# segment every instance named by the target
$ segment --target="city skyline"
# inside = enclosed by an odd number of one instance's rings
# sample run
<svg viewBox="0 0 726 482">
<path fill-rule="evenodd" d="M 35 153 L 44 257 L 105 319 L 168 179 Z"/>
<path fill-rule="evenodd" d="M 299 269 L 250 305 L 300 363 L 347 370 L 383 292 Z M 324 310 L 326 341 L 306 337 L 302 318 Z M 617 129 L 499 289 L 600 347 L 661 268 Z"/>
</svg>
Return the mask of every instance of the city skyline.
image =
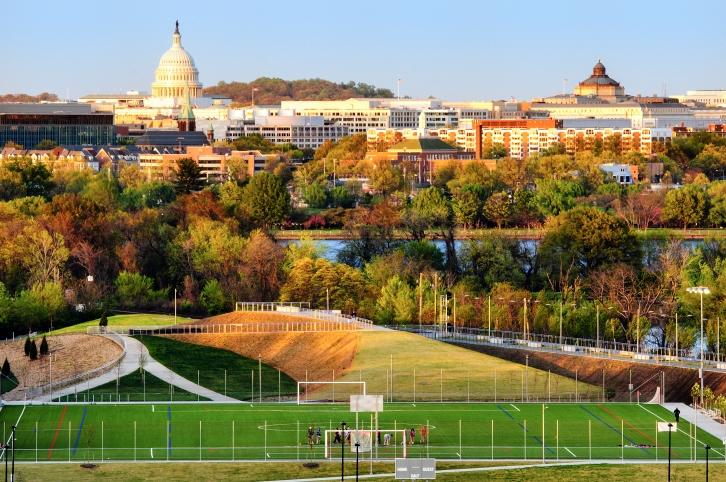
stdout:
<svg viewBox="0 0 726 482">
<path fill-rule="evenodd" d="M 718 20 L 726 10 L 726 4 L 712 3 L 706 16 L 690 11 L 679 12 L 676 26 L 672 8 L 679 4 L 668 2 L 627 4 L 619 1 L 610 2 L 612 9 L 596 16 L 577 13 L 577 2 L 564 1 L 551 6 L 530 2 L 517 6 L 462 1 L 447 5 L 446 10 L 419 9 L 414 2 L 368 3 L 367 11 L 342 11 L 323 2 L 252 5 L 226 4 L 212 11 L 195 12 L 197 5 L 190 2 L 132 2 L 92 9 L 93 3 L 81 1 L 62 7 L 50 3 L 34 14 L 32 32 L 22 20 L 36 5 L 12 3 L 6 6 L 6 48 L 0 92 L 28 93 L 53 92 L 63 99 L 101 92 L 149 91 L 157 58 L 166 48 L 175 20 L 179 19 L 186 47 L 196 61 L 205 88 L 221 81 L 250 81 L 260 77 L 279 77 L 284 79 L 321 78 L 338 82 L 357 80 L 396 91 L 396 79 L 402 79 L 401 95 L 415 97 L 433 96 L 450 100 L 528 98 L 568 92 L 586 76 L 599 58 L 630 94 L 676 94 L 692 89 L 726 88 L 726 63 L 719 61 L 719 48 L 725 37 Z M 305 25 L 296 21 L 305 17 Z"/>
</svg>

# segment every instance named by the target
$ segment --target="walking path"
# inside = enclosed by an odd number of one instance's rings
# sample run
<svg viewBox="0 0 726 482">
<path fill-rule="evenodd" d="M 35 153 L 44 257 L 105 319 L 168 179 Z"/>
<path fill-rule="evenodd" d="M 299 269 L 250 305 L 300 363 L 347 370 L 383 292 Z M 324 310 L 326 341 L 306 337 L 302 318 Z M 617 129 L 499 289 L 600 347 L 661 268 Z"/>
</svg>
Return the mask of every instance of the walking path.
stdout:
<svg viewBox="0 0 726 482">
<path fill-rule="evenodd" d="M 55 391 L 51 394 L 45 394 L 36 398 L 32 401 L 43 402 L 50 402 L 52 399 L 85 391 L 106 384 L 131 373 L 140 368 L 140 363 L 143 358 L 145 371 L 170 384 L 194 394 L 197 394 L 213 401 L 234 402 L 238 400 L 208 389 L 182 377 L 151 357 L 146 347 L 136 339 L 128 336 L 120 336 L 124 345 L 124 355 L 119 366 L 95 378 Z"/>
<path fill-rule="evenodd" d="M 678 408 L 680 411 L 680 417 L 692 424 L 696 425 L 703 430 L 720 440 L 726 440 L 726 426 L 717 422 L 711 418 L 687 405 L 682 403 L 666 403 L 662 405 L 671 412 Z"/>
</svg>

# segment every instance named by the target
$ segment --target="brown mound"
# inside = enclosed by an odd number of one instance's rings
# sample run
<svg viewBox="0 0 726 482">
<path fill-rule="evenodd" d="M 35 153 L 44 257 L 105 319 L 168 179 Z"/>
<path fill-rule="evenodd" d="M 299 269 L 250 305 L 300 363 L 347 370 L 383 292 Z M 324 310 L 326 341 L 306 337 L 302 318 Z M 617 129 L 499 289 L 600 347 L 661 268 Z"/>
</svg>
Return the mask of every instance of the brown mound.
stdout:
<svg viewBox="0 0 726 482">
<path fill-rule="evenodd" d="M 311 380 L 330 380 L 334 369 L 337 377 L 350 367 L 358 347 L 359 333 L 353 332 L 296 332 L 251 334 L 222 334 L 168 335 L 170 339 L 225 349 L 255 360 L 260 355 L 263 362 L 279 369 L 298 381 Z M 296 321 L 315 322 L 309 318 L 273 312 L 233 312 L 204 320 L 198 323 L 228 324 Z"/>
<path fill-rule="evenodd" d="M 74 376 L 102 366 L 120 356 L 122 352 L 121 347 L 113 341 L 103 337 L 83 334 L 66 334 L 47 337 L 50 354 L 52 358 L 52 378 L 54 382 L 70 378 Z M 47 384 L 51 377 L 49 356 L 45 356 L 35 360 L 30 360 L 24 353 L 25 338 L 17 338 L 14 341 L 10 340 L 0 343 L 0 360 L 8 359 L 12 371 L 19 381 L 19 385 L 12 393 L 18 393 L 27 388 Z M 40 345 L 40 339 L 36 339 L 36 344 Z"/>
</svg>

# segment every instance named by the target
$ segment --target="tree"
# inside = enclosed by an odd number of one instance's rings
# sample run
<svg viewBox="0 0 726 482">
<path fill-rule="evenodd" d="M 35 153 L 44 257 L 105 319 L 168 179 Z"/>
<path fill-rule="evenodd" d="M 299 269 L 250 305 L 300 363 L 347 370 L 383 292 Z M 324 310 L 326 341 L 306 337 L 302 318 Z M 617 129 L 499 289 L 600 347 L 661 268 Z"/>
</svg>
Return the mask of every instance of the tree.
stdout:
<svg viewBox="0 0 726 482">
<path fill-rule="evenodd" d="M 131 307 L 137 307 L 145 305 L 150 299 L 152 295 L 153 279 L 138 273 L 120 272 L 115 282 L 116 288 L 116 294 L 122 306 Z"/>
<path fill-rule="evenodd" d="M 244 202 L 252 218 L 263 228 L 268 229 L 282 222 L 289 212 L 290 208 L 290 199 L 288 191 L 280 178 L 273 174 L 263 172 L 253 176 L 247 185 L 244 190 L 243 197 Z"/>
<path fill-rule="evenodd" d="M 24 347 L 24 354 L 27 356 L 29 356 L 30 352 L 30 348 L 31 342 L 29 335 L 27 338 L 26 336 Z"/>
<path fill-rule="evenodd" d="M 221 286 L 217 280 L 212 279 L 207 281 L 204 286 L 200 295 L 200 304 L 205 309 L 208 314 L 213 315 L 217 314 L 223 311 L 225 303 L 224 293 Z"/>
<path fill-rule="evenodd" d="M 65 246 L 64 237 L 58 233 L 50 233 L 39 225 L 31 225 L 26 227 L 16 241 L 16 252 L 24 267 L 29 271 L 29 284 L 53 282 L 59 282 L 62 276 L 62 270 L 71 253 Z"/>
<path fill-rule="evenodd" d="M 649 191 L 645 192 L 629 192 L 624 202 L 617 198 L 614 203 L 615 210 L 619 217 L 625 221 L 629 227 L 635 227 L 646 230 L 651 226 L 660 222 L 664 203 L 664 195 L 659 191 Z"/>
<path fill-rule="evenodd" d="M 318 183 L 314 182 L 305 188 L 303 194 L 303 198 L 310 208 L 323 208 L 327 206 L 328 193 L 324 187 Z"/>
<path fill-rule="evenodd" d="M 10 171 L 19 173 L 24 189 L 24 194 L 28 196 L 41 196 L 47 198 L 50 196 L 53 183 L 50 179 L 52 174 L 47 167 L 41 163 L 34 164 L 28 160 L 22 160 L 10 164 L 8 168 Z"/>
<path fill-rule="evenodd" d="M 355 202 L 354 197 L 347 187 L 343 186 L 335 186 L 329 191 L 331 203 L 333 207 L 348 208 L 352 208 Z"/>
<path fill-rule="evenodd" d="M 402 173 L 400 169 L 389 164 L 375 165 L 370 174 L 370 183 L 372 188 L 384 196 L 388 196 L 394 192 L 400 190 L 403 186 L 404 181 Z"/>
<path fill-rule="evenodd" d="M 484 205 L 483 211 L 487 219 L 497 224 L 497 228 L 501 228 L 502 224 L 506 223 L 507 220 L 511 214 L 511 202 L 509 194 L 505 192 L 498 192 L 491 195 L 487 200 Z"/>
<path fill-rule="evenodd" d="M 575 199 L 580 196 L 584 195 L 585 191 L 580 183 L 576 181 L 549 179 L 543 179 L 537 182 L 537 188 L 535 196 L 535 202 L 543 216 L 552 216 L 571 209 L 575 206 Z"/>
<path fill-rule="evenodd" d="M 457 263 L 454 233 L 454 213 L 451 201 L 440 188 L 432 187 L 420 191 L 414 199 L 411 206 L 406 213 L 406 223 L 410 226 L 417 225 L 423 232 L 427 229 L 436 230 L 439 237 L 443 239 L 446 247 L 446 256 L 447 270 L 452 273 L 457 272 Z"/>
<path fill-rule="evenodd" d="M 29 355 L 28 355 L 31 360 L 36 360 L 38 357 L 38 349 L 35 340 L 31 340 L 29 350 Z"/>
<path fill-rule="evenodd" d="M 47 340 L 45 336 L 43 336 L 40 346 L 40 356 L 44 356 L 48 355 L 49 351 L 49 348 Z"/>
<path fill-rule="evenodd" d="M 410 323 L 413 319 L 417 309 L 414 290 L 404 281 L 397 275 L 390 278 L 386 284 L 381 290 L 381 294 L 377 301 L 378 314 L 376 319 L 384 323 Z"/>
<path fill-rule="evenodd" d="M 682 225 L 684 230 L 690 226 L 698 226 L 702 224 L 706 217 L 708 206 L 708 200 L 707 195 L 703 188 L 695 185 L 687 185 L 679 189 L 670 190 L 666 195 L 663 216 L 665 220 Z"/>
<path fill-rule="evenodd" d="M 490 291 L 495 283 L 506 282 L 516 286 L 524 284 L 524 276 L 519 258 L 519 243 L 515 240 L 511 240 L 500 237 L 487 237 L 477 240 L 471 240 L 464 242 L 460 255 L 462 274 L 469 283 L 479 291 Z"/>
<path fill-rule="evenodd" d="M 485 188 L 478 184 L 467 184 L 453 191 L 453 206 L 457 222 L 467 228 L 478 226 L 482 220 L 482 212 L 487 193 Z"/>
<path fill-rule="evenodd" d="M 194 160 L 190 158 L 183 158 L 176 161 L 176 176 L 175 185 L 176 191 L 181 194 L 187 194 L 199 191 L 203 188 L 204 183 L 201 177 L 202 175 L 202 170 Z"/>
<path fill-rule="evenodd" d="M 99 326 L 102 327 L 106 327 L 108 326 L 108 322 L 107 313 L 105 309 L 103 311 L 99 321 Z"/>
<path fill-rule="evenodd" d="M 540 264 L 544 272 L 551 276 L 555 276 L 572 268 L 575 274 L 584 274 L 601 266 L 620 262 L 637 267 L 641 261 L 640 243 L 624 222 L 614 216 L 595 208 L 585 207 L 578 207 L 554 217 L 547 223 L 544 237 L 539 247 Z"/>
<path fill-rule="evenodd" d="M 35 148 L 38 150 L 51 150 L 58 146 L 58 145 L 55 141 L 48 139 L 43 139 L 37 144 Z"/>
<path fill-rule="evenodd" d="M 6 378 L 10 378 L 12 375 L 11 367 L 7 358 L 7 356 L 4 361 L 0 370 L 0 374 L 1 374 Z"/>
</svg>

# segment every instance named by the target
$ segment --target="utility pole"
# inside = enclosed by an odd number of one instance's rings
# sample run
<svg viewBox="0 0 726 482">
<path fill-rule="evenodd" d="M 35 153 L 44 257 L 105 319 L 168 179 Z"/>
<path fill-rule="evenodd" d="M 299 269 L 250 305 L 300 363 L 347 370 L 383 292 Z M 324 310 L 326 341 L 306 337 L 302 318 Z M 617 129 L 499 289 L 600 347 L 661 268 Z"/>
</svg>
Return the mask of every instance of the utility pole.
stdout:
<svg viewBox="0 0 726 482">
<path fill-rule="evenodd" d="M 418 315 L 419 327 L 419 332 L 421 332 L 422 326 L 422 305 L 423 301 L 422 297 L 423 293 L 423 273 L 419 272 L 419 311 Z"/>
</svg>

